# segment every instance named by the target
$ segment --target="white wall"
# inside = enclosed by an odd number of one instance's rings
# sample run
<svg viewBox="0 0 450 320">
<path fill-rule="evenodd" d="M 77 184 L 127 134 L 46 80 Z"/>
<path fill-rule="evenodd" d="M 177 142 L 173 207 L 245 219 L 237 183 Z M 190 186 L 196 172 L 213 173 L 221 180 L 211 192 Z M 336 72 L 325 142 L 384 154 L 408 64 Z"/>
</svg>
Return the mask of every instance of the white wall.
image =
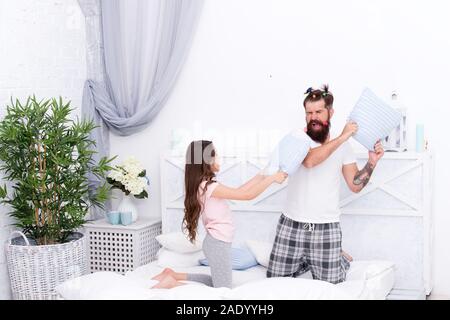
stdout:
<svg viewBox="0 0 450 320">
<path fill-rule="evenodd" d="M 386 100 L 394 89 L 399 93 L 400 100 L 408 109 L 410 121 L 410 146 L 414 146 L 414 127 L 417 120 L 424 121 L 431 148 L 436 152 L 435 235 L 434 294 L 450 295 L 450 257 L 445 254 L 450 239 L 447 230 L 450 220 L 446 212 L 450 206 L 450 199 L 446 194 L 450 174 L 446 161 L 450 155 L 446 142 L 445 127 L 450 108 L 446 94 L 446 75 L 450 74 L 450 65 L 447 59 L 450 55 L 449 18 L 450 6 L 445 0 L 417 1 L 366 1 L 232 0 L 207 0 L 191 52 L 172 96 L 152 125 L 142 132 L 130 137 L 112 137 L 112 153 L 124 158 L 129 155 L 134 155 L 143 161 L 151 181 L 150 198 L 137 202 L 142 215 L 160 216 L 159 153 L 169 148 L 172 128 L 184 128 L 194 132 L 195 138 L 211 138 L 226 133 L 242 136 L 245 140 L 250 129 L 259 130 L 277 129 L 284 131 L 304 124 L 301 102 L 306 87 L 329 83 L 336 98 L 334 127 L 340 129 L 364 85 L 369 86 Z M 61 94 L 70 98 L 79 106 L 84 75 L 84 28 L 78 25 L 82 18 L 74 0 L 16 1 L 0 0 L 1 43 L 9 45 L 0 47 L 0 102 L 3 107 L 11 94 L 23 95 L 31 91 L 45 95 Z M 29 42 L 35 43 L 27 51 L 23 50 Z M 212 130 L 216 130 L 216 134 L 206 134 Z"/>
<path fill-rule="evenodd" d="M 83 84 L 86 76 L 85 57 L 86 52 L 84 19 L 76 0 L 0 0 L 0 114 L 2 118 L 12 95 L 15 98 L 24 99 L 29 95 L 34 93 L 38 97 L 44 98 L 61 96 L 65 99 L 72 100 L 72 106 L 77 108 L 73 115 L 78 115 L 80 110 Z M 3 250 L 0 250 L 0 299 L 8 299 L 10 295 L 9 283 Z M 0 207 L 0 242 L 2 247 L 11 229 L 9 226 L 11 222 L 6 215 L 8 208 Z"/>
<path fill-rule="evenodd" d="M 334 127 L 340 129 L 364 86 L 368 86 L 387 101 L 393 89 L 398 92 L 401 103 L 408 108 L 409 124 L 409 146 L 415 148 L 415 124 L 419 121 L 424 123 L 430 146 L 436 153 L 435 216 L 435 230 L 434 293 L 450 295 L 450 257 L 447 253 L 450 199 L 447 195 L 450 172 L 447 164 L 450 154 L 447 142 L 447 119 L 449 115 L 448 83 L 450 48 L 450 20 L 448 16 L 450 5 L 445 1 L 364 1 L 232 0 L 207 0 L 192 50 L 173 94 L 165 107 L 149 128 L 132 137 L 112 137 L 112 153 L 122 155 L 133 154 L 145 162 L 151 181 L 150 199 L 139 202 L 142 214 L 158 216 L 160 209 L 159 174 L 159 152 L 170 145 L 171 129 L 185 128 L 197 133 L 195 137 L 211 138 L 208 134 L 200 135 L 200 130 L 217 129 L 223 133 L 232 132 L 244 133 L 251 128 L 262 130 L 271 128 L 284 130 L 304 124 L 301 102 L 306 87 L 329 83 L 336 98 Z"/>
</svg>

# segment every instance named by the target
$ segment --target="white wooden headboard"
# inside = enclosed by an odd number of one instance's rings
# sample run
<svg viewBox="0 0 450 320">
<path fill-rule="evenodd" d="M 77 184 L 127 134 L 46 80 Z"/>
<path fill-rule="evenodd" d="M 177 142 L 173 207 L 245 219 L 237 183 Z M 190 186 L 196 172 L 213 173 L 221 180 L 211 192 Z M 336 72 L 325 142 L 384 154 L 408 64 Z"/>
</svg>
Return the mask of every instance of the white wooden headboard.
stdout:
<svg viewBox="0 0 450 320">
<path fill-rule="evenodd" d="M 390 260 L 396 262 L 396 281 L 394 289 L 399 292 L 413 292 L 420 295 L 430 294 L 431 288 L 431 255 L 432 213 L 431 207 L 432 187 L 432 157 L 430 153 L 408 153 L 386 153 L 376 168 L 371 181 L 361 193 L 355 195 L 349 191 L 342 178 L 341 195 L 341 223 L 343 235 L 343 248 L 353 256 L 355 260 Z M 278 219 L 282 210 L 286 194 L 287 181 L 282 185 L 274 184 L 256 199 L 248 202 L 230 201 L 236 229 L 233 246 L 243 246 L 248 239 L 273 242 Z M 180 231 L 183 214 L 184 186 L 184 156 L 161 156 L 162 233 Z M 220 182 L 230 186 L 239 186 L 258 172 L 267 163 L 265 158 L 254 158 L 244 159 L 236 157 L 224 157 L 222 167 L 217 178 Z M 364 154 L 358 154 L 358 164 L 360 168 L 365 164 L 368 155 Z M 204 230 L 200 227 L 200 234 L 204 234 Z"/>
</svg>

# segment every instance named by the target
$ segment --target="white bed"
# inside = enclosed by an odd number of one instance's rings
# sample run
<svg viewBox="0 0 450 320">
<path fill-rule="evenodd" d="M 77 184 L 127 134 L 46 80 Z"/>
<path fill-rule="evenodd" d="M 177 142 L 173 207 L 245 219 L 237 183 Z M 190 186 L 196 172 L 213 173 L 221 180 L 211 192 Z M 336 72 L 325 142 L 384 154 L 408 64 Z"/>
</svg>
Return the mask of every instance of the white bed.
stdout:
<svg viewBox="0 0 450 320">
<path fill-rule="evenodd" d="M 430 164 L 430 155 L 403 154 L 399 155 L 388 155 L 382 160 L 365 192 L 358 195 L 350 195 L 343 189 L 341 204 L 344 213 L 341 219 L 344 249 L 354 257 L 345 282 L 335 285 L 312 279 L 309 273 L 298 279 L 288 278 L 265 279 L 265 267 L 259 266 L 243 271 L 233 271 L 233 289 L 213 288 L 193 283 L 174 289 L 150 289 L 151 277 L 163 269 L 155 262 L 140 267 L 124 276 L 105 272 L 85 276 L 68 282 L 59 287 L 60 296 L 67 299 L 279 299 L 422 299 L 431 291 L 429 242 L 430 234 L 427 206 L 429 196 L 421 183 L 427 180 Z M 285 197 L 285 184 L 272 186 L 258 198 L 248 202 L 230 201 L 236 227 L 233 247 L 243 247 L 250 241 L 273 243 L 276 226 Z M 162 156 L 161 163 L 162 230 L 163 234 L 180 231 L 183 212 L 183 194 L 184 160 L 182 156 Z M 266 161 L 262 158 L 244 159 L 236 157 L 225 157 L 218 180 L 229 185 L 239 185 L 260 170 Z M 209 267 L 196 266 L 188 268 L 175 268 L 180 271 L 209 273 Z M 414 202 L 404 209 L 394 200 L 394 196 L 404 203 Z M 410 193 L 407 198 L 392 188 Z M 364 155 L 359 155 L 361 164 L 364 160 Z M 200 226 L 199 235 L 205 235 Z"/>
<path fill-rule="evenodd" d="M 352 299 L 385 299 L 393 287 L 395 279 L 395 266 L 391 263 L 387 261 L 356 261 L 351 263 L 351 267 L 348 272 L 346 281 L 335 286 L 345 291 Z M 244 270 L 233 270 L 233 289 L 241 286 L 250 282 L 266 279 L 266 268 L 260 265 Z M 158 266 L 158 262 L 155 261 L 147 265 L 138 268 L 134 271 L 126 273 L 125 277 L 134 280 L 145 281 L 162 271 L 162 267 Z M 197 266 L 186 268 L 177 268 L 177 271 L 184 272 L 210 274 L 210 268 L 203 266 Z M 310 280 L 309 282 L 320 282 L 317 280 L 313 280 L 310 271 L 299 278 Z M 289 299 L 298 299 L 298 297 L 293 296 Z M 259 297 L 264 297 L 265 293 Z"/>
<path fill-rule="evenodd" d="M 343 248 L 353 256 L 355 260 L 387 260 L 395 263 L 395 284 L 387 299 L 425 299 L 432 289 L 431 265 L 432 215 L 431 207 L 433 167 L 432 153 L 406 153 L 386 153 L 379 163 L 368 186 L 359 194 L 352 194 L 342 180 L 340 205 L 342 210 L 341 223 L 343 238 Z M 273 185 L 255 200 L 245 202 L 237 201 L 230 201 L 236 227 L 233 246 L 239 247 L 245 244 L 248 239 L 272 243 L 275 236 L 276 225 L 285 202 L 287 181 L 282 185 Z M 183 213 L 183 194 L 184 160 L 183 156 L 163 155 L 161 159 L 161 185 L 163 233 L 180 231 L 181 221 Z M 267 162 L 266 158 L 240 155 L 236 156 L 224 156 L 221 170 L 217 179 L 226 185 L 237 186 L 244 182 L 258 172 Z M 358 163 L 361 168 L 367 160 L 367 152 L 357 154 Z"/>
<path fill-rule="evenodd" d="M 157 282 L 150 278 L 162 271 L 163 267 L 159 266 L 157 260 L 149 264 L 140 267 L 123 275 L 111 272 L 99 272 L 72 279 L 58 286 L 57 290 L 62 299 L 75 300 L 172 300 L 275 300 L 279 299 L 288 300 L 330 300 L 385 299 L 393 287 L 395 279 L 395 267 L 392 263 L 385 261 L 364 261 L 352 262 L 346 281 L 336 285 L 317 280 L 312 280 L 309 272 L 298 278 L 266 278 L 266 268 L 260 265 L 241 271 L 233 270 L 233 288 L 212 288 L 202 284 L 186 281 L 186 285 L 171 289 L 154 289 L 150 288 Z M 201 266 L 184 268 L 177 268 L 177 271 L 209 274 L 209 267 Z"/>
</svg>

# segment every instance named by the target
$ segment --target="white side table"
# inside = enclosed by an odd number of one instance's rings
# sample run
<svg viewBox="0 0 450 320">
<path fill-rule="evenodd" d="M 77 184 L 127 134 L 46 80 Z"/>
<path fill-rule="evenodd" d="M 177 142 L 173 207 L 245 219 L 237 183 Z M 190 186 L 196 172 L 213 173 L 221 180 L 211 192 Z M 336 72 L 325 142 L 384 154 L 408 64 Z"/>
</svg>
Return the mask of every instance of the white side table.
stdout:
<svg viewBox="0 0 450 320">
<path fill-rule="evenodd" d="M 155 237 L 161 233 L 161 220 L 139 218 L 137 221 L 127 226 L 110 224 L 106 219 L 99 220 L 88 223 L 85 226 L 86 233 L 88 240 L 89 268 L 91 273 L 99 271 L 111 271 L 123 274 L 140 266 L 148 263 L 156 259 L 156 254 L 160 247 Z"/>
</svg>

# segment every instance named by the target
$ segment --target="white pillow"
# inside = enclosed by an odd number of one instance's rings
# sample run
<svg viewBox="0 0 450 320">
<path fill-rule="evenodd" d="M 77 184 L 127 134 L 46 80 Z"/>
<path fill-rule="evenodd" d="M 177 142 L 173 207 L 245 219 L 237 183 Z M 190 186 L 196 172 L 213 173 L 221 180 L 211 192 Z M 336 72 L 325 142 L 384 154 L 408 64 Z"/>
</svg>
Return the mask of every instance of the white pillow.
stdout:
<svg viewBox="0 0 450 320">
<path fill-rule="evenodd" d="M 167 233 L 159 235 L 155 237 L 161 246 L 169 250 L 180 253 L 184 253 L 197 252 L 202 250 L 202 240 L 198 239 L 198 238 L 192 243 L 188 240 L 187 236 L 182 232 L 173 232 L 171 233 Z"/>
<path fill-rule="evenodd" d="M 298 278 L 284 277 L 275 277 L 247 283 L 233 289 L 229 297 L 230 299 L 243 300 L 346 300 L 355 298 L 350 295 L 335 285 L 324 281 Z"/>
<path fill-rule="evenodd" d="M 401 113 L 394 109 L 379 98 L 370 90 L 365 88 L 350 115 L 348 118 L 358 124 L 358 130 L 353 137 L 356 140 L 369 150 L 374 150 L 374 145 L 378 140 L 383 139 L 391 133 L 393 129 L 399 125 L 402 117 Z"/>
<path fill-rule="evenodd" d="M 271 251 L 272 251 L 273 244 L 271 243 L 258 241 L 256 240 L 247 240 L 246 243 L 247 246 L 253 254 L 259 264 L 267 268 L 269 264 Z"/>
<path fill-rule="evenodd" d="M 188 267 L 199 266 L 200 264 L 199 260 L 205 258 L 203 251 L 192 252 L 188 253 L 182 253 L 176 252 L 162 248 L 158 251 L 157 258 L 157 262 L 158 266 L 163 267 L 169 267 L 173 268 L 182 267 Z"/>
<path fill-rule="evenodd" d="M 154 293 L 149 289 L 159 282 L 149 279 L 148 281 L 139 283 L 131 281 L 119 274 L 112 272 L 97 272 L 75 278 L 64 282 L 55 288 L 56 292 L 62 297 L 67 300 L 145 300 L 154 298 Z"/>
<path fill-rule="evenodd" d="M 263 171 L 265 175 L 270 175 L 275 173 L 280 170 L 290 175 L 294 174 L 301 166 L 303 161 L 310 149 L 312 140 L 304 131 L 296 130 L 284 136 L 278 143 L 276 147 L 271 153 L 268 166 Z"/>
</svg>

